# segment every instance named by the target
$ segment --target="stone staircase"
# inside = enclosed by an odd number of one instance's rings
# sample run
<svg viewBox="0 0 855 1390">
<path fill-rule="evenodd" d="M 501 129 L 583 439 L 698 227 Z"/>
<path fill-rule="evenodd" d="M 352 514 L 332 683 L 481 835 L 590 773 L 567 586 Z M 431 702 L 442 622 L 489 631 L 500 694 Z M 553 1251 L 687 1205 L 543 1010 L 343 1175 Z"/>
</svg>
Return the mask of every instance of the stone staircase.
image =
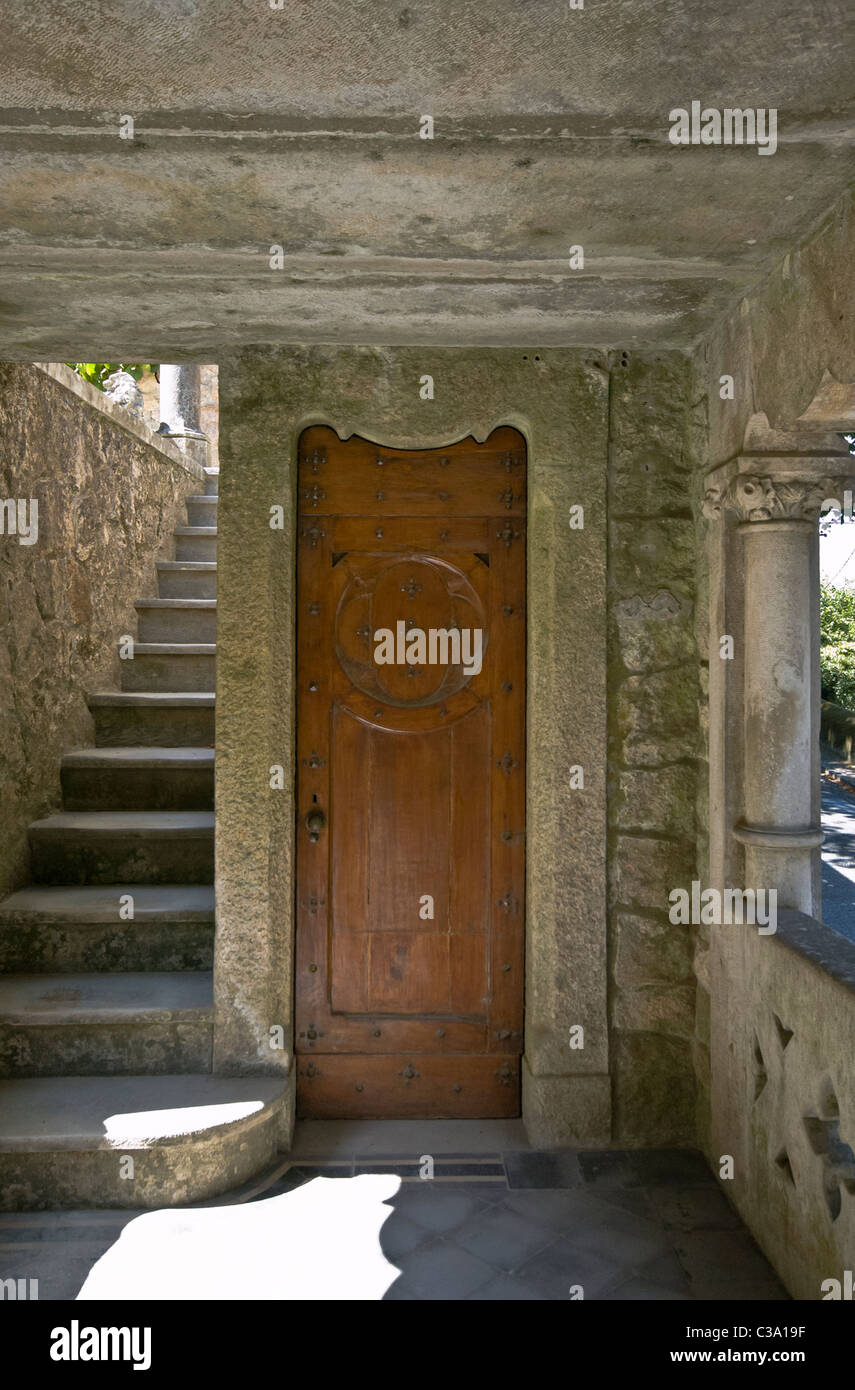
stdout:
<svg viewBox="0 0 855 1390">
<path fill-rule="evenodd" d="M 188 525 L 175 528 L 175 559 L 157 563 L 159 597 L 137 601 L 138 633 L 133 659 L 122 661 L 122 689 L 90 696 L 96 746 L 66 754 L 61 767 L 63 810 L 30 825 L 32 884 L 0 902 L 0 1209 L 76 1206 L 149 1207 L 203 1199 L 246 1180 L 274 1156 L 282 1086 L 276 1081 L 212 1076 L 212 962 L 214 919 L 214 750 L 217 470 L 206 470 L 206 493 L 187 499 Z"/>
</svg>

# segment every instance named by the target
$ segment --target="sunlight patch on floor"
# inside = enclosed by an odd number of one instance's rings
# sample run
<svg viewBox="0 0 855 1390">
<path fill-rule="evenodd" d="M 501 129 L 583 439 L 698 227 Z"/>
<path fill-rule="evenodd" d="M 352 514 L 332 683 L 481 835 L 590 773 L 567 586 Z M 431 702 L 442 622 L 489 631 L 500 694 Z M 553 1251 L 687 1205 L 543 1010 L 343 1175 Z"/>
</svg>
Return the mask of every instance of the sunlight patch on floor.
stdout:
<svg viewBox="0 0 855 1390">
<path fill-rule="evenodd" d="M 81 1300 L 115 1299 L 122 1300 L 380 1300 L 400 1273 L 382 1254 L 379 1237 L 382 1225 L 393 1209 L 383 1204 L 401 1188 L 399 1178 L 380 1175 L 362 1175 L 348 1179 L 316 1178 L 293 1191 L 253 1203 L 218 1208 L 163 1210 L 147 1213 L 129 1222 L 114 1245 L 94 1265 L 77 1297 Z"/>
</svg>

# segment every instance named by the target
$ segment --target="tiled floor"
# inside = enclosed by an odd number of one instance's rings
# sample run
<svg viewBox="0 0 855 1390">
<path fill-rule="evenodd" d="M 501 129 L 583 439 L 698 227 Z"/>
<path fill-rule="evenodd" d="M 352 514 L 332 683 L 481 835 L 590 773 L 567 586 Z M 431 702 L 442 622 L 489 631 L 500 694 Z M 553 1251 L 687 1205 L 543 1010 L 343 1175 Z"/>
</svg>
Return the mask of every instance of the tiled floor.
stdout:
<svg viewBox="0 0 855 1390">
<path fill-rule="evenodd" d="M 788 1297 L 770 1266 L 719 1189 L 701 1155 L 687 1151 L 649 1151 L 590 1153 L 509 1150 L 502 1153 L 435 1157 L 434 1180 L 419 1178 L 417 1161 L 387 1159 L 382 1167 L 361 1152 L 347 1159 L 341 1146 L 333 1163 L 303 1160 L 281 1178 L 276 1190 L 288 1190 L 317 1176 L 348 1178 L 364 1172 L 393 1172 L 403 1179 L 399 1192 L 387 1201 L 392 1213 L 379 1232 L 383 1253 L 401 1272 L 384 1296 L 386 1300 L 565 1300 L 582 1295 L 585 1299 L 680 1300 L 705 1299 L 768 1300 Z"/>
<path fill-rule="evenodd" d="M 74 1299 L 91 1268 L 118 1272 L 109 1296 L 128 1297 L 115 1244 L 122 1230 L 138 1219 L 122 1243 L 140 1235 L 143 1248 L 169 1266 L 173 1248 L 182 1259 L 192 1256 L 198 1231 L 226 1218 L 241 1250 L 232 1267 L 247 1255 L 246 1229 L 254 1225 L 252 1260 L 265 1242 L 287 1252 L 287 1266 L 300 1269 L 316 1243 L 316 1219 L 291 1232 L 288 1197 L 320 1177 L 351 1184 L 339 1194 L 356 1196 L 362 1174 L 384 1174 L 390 1194 L 378 1209 L 380 1258 L 375 1235 L 348 1248 L 350 1292 L 330 1296 L 392 1300 L 598 1300 L 787 1299 L 787 1294 L 722 1193 L 700 1155 L 685 1150 L 590 1153 L 531 1151 L 518 1122 L 327 1124 L 301 1125 L 291 1156 L 244 1190 L 200 1205 L 191 1223 L 191 1211 L 139 1216 L 135 1213 L 49 1213 L 0 1216 L 0 1277 L 39 1277 L 41 1298 Z M 370 1267 L 378 1292 L 360 1292 L 360 1251 Z M 253 1297 L 231 1273 L 224 1297 Z M 309 1297 L 291 1284 L 283 1280 L 280 1298 Z M 330 1188 L 317 1183 L 311 1194 L 331 1206 Z M 420 1177 L 431 1157 L 434 1177 Z M 378 1259 L 385 1273 L 376 1285 Z"/>
</svg>

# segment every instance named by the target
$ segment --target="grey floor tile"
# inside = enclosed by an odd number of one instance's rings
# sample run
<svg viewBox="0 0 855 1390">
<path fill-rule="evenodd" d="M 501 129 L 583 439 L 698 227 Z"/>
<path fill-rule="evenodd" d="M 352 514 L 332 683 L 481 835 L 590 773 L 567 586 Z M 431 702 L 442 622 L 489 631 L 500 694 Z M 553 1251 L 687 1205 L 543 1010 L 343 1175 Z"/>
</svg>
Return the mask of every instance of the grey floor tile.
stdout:
<svg viewBox="0 0 855 1390">
<path fill-rule="evenodd" d="M 262 1202 L 295 1190 L 311 1179 L 305 1176 L 298 1170 L 291 1170 L 287 1174 L 273 1183 L 262 1192 L 250 1198 L 250 1202 Z"/>
<path fill-rule="evenodd" d="M 669 1287 L 656 1284 L 637 1277 L 628 1280 L 609 1293 L 603 1294 L 603 1301 L 692 1301 L 691 1297 L 687 1292 L 677 1291 Z"/>
<path fill-rule="evenodd" d="M 354 1176 L 354 1166 L 352 1162 L 342 1162 L 315 1164 L 305 1163 L 296 1164 L 288 1170 L 275 1186 L 283 1191 L 292 1190 L 296 1187 L 319 1177 L 333 1179 L 350 1178 Z M 270 1188 L 260 1195 L 263 1200 L 269 1198 L 274 1189 Z"/>
<path fill-rule="evenodd" d="M 689 1186 L 711 1184 L 715 1181 L 702 1154 L 695 1150 L 643 1150 L 592 1151 L 579 1153 L 579 1161 L 585 1182 L 591 1184 L 615 1184 L 630 1187 L 647 1187 L 677 1185 Z"/>
<path fill-rule="evenodd" d="M 560 1239 L 522 1265 L 515 1273 L 515 1278 L 545 1299 L 571 1301 L 571 1287 L 581 1285 L 586 1299 L 596 1298 L 615 1285 L 625 1272 L 616 1264 L 592 1252 L 581 1250 L 568 1239 Z"/>
<path fill-rule="evenodd" d="M 609 1212 L 583 1230 L 573 1233 L 572 1238 L 577 1248 L 590 1251 L 621 1266 L 635 1266 L 646 1262 L 671 1248 L 669 1239 L 662 1227 L 643 1217 L 611 1208 Z"/>
<path fill-rule="evenodd" d="M 143 1211 L 132 1209 L 119 1210 L 80 1210 L 32 1212 L 8 1212 L 0 1214 L 0 1242 L 5 1241 L 10 1232 L 25 1230 L 38 1231 L 40 1239 L 65 1238 L 69 1233 L 89 1229 L 106 1233 L 121 1229 Z"/>
<path fill-rule="evenodd" d="M 54 1248 L 45 1243 L 40 1252 L 28 1250 L 15 1259 L 0 1261 L 0 1279 L 38 1279 L 38 1301 L 55 1300 L 69 1301 L 75 1299 L 92 1268 L 113 1242 L 99 1243 L 70 1241 L 66 1247 Z"/>
<path fill-rule="evenodd" d="M 608 1206 L 652 1219 L 657 1219 L 651 1208 L 647 1190 L 643 1188 L 632 1188 L 603 1184 L 599 1184 L 585 1189 L 587 1197 L 595 1197 L 596 1201 Z"/>
<path fill-rule="evenodd" d="M 582 1173 L 577 1152 L 569 1150 L 507 1152 L 503 1154 L 509 1187 L 516 1189 L 553 1189 L 576 1188 L 582 1185 Z"/>
<path fill-rule="evenodd" d="M 422 1301 L 421 1295 L 417 1292 L 402 1279 L 398 1279 L 386 1292 L 381 1301 Z"/>
<path fill-rule="evenodd" d="M 492 1183 L 506 1187 L 504 1168 L 501 1159 L 492 1159 L 486 1155 L 483 1163 L 478 1163 L 449 1160 L 442 1156 L 435 1158 L 433 1176 L 424 1176 L 424 1167 L 420 1160 L 380 1157 L 358 1157 L 353 1164 L 354 1174 L 392 1174 L 408 1180 L 419 1182 L 451 1183 L 464 1181 L 468 1184 L 480 1180 L 485 1184 Z"/>
<path fill-rule="evenodd" d="M 582 1229 L 598 1219 L 601 1214 L 611 1209 L 585 1191 L 564 1189 L 559 1191 L 537 1190 L 511 1190 L 506 1194 L 502 1205 L 529 1220 L 540 1224 L 555 1235 L 568 1231 Z"/>
<path fill-rule="evenodd" d="M 399 1257 L 409 1254 L 419 1246 L 434 1238 L 431 1232 L 411 1221 L 400 1212 L 393 1212 L 392 1216 L 385 1221 L 380 1232 L 380 1243 L 384 1256 L 396 1264 Z"/>
<path fill-rule="evenodd" d="M 766 1259 L 748 1233 L 743 1230 L 698 1230 L 690 1232 L 675 1233 L 674 1248 L 690 1279 L 690 1292 L 698 1299 L 778 1300 L 790 1298 Z"/>
<path fill-rule="evenodd" d="M 450 1242 L 440 1239 L 429 1245 L 421 1247 L 411 1255 L 401 1259 L 402 1276 L 407 1287 L 414 1290 L 422 1299 L 441 1300 L 464 1300 L 479 1287 L 495 1277 L 496 1272 L 493 1267 Z"/>
<path fill-rule="evenodd" d="M 404 1215 L 412 1222 L 432 1232 L 440 1233 L 456 1231 L 484 1208 L 478 1195 L 468 1193 L 465 1188 L 460 1188 L 449 1185 L 425 1185 L 405 1184 L 392 1200 L 394 1210 Z"/>
<path fill-rule="evenodd" d="M 7 1254 L 23 1247 L 46 1250 L 60 1248 L 66 1245 L 90 1242 L 94 1244 L 102 1243 L 107 1245 L 118 1239 L 128 1220 L 119 1224 L 108 1226 L 87 1225 L 76 1228 L 37 1227 L 14 1229 L 7 1228 L 0 1231 L 0 1264 L 5 1259 Z"/>
<path fill-rule="evenodd" d="M 459 1246 L 503 1272 L 511 1272 L 537 1251 L 542 1249 L 555 1238 L 555 1234 L 509 1209 L 490 1208 L 479 1217 L 469 1222 L 453 1236 L 454 1241 Z"/>
<path fill-rule="evenodd" d="M 475 1197 L 484 1206 L 498 1205 L 507 1197 L 508 1193 L 507 1183 L 503 1182 L 480 1182 L 476 1180 L 469 1180 L 459 1189 L 468 1196 Z M 443 1185 L 450 1188 L 451 1184 L 443 1184 Z"/>
<path fill-rule="evenodd" d="M 489 1283 L 478 1288 L 469 1296 L 468 1301 L 544 1301 L 541 1295 L 512 1276 L 501 1275 Z"/>
<path fill-rule="evenodd" d="M 353 1165 L 353 1172 L 354 1176 L 367 1174 L 396 1176 L 407 1180 L 412 1179 L 421 1181 L 419 1170 L 420 1166 L 417 1162 L 400 1160 L 393 1162 L 382 1161 L 367 1159 L 356 1159 Z"/>
<path fill-rule="evenodd" d="M 641 1280 L 660 1286 L 670 1288 L 675 1292 L 691 1295 L 689 1276 L 674 1250 L 669 1249 L 638 1268 L 637 1275 Z"/>
<path fill-rule="evenodd" d="M 700 1229 L 739 1229 L 743 1225 L 738 1214 L 718 1187 L 713 1185 L 701 1187 L 658 1187 L 648 1189 L 647 1194 L 650 1207 L 666 1227 L 681 1231 Z"/>
</svg>

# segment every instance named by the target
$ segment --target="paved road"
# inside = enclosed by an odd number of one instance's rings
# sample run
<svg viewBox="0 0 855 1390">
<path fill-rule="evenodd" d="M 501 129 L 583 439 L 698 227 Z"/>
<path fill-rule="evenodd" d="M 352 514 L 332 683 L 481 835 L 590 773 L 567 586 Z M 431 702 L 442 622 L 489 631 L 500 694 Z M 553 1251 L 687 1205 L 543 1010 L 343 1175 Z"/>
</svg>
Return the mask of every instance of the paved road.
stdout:
<svg viewBox="0 0 855 1390">
<path fill-rule="evenodd" d="M 823 776 L 822 783 L 822 823 L 826 838 L 822 850 L 822 916 L 827 925 L 850 940 L 855 941 L 855 795 L 838 787 Z"/>
</svg>

